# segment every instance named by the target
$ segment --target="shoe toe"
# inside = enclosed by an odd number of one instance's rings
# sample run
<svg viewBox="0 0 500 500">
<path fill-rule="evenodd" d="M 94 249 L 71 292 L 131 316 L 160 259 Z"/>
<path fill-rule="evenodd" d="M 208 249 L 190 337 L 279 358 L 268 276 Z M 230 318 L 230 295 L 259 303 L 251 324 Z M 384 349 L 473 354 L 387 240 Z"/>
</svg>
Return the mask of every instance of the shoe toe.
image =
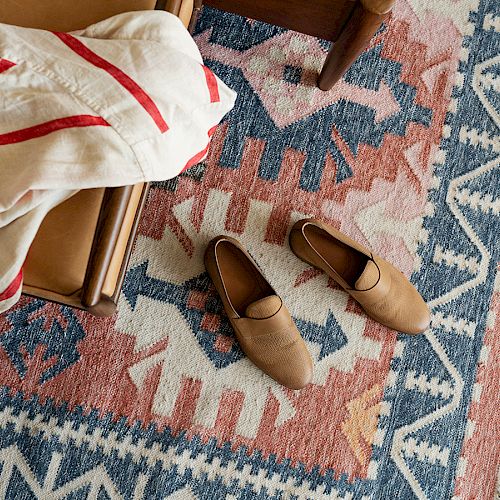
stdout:
<svg viewBox="0 0 500 500">
<path fill-rule="evenodd" d="M 355 297 L 363 307 L 368 315 L 380 323 L 396 331 L 413 335 L 424 332 L 429 327 L 430 321 L 429 308 L 417 290 L 403 274 L 388 262 L 378 258 L 378 264 L 381 270 L 381 284 L 365 292 L 358 292 Z"/>
<path fill-rule="evenodd" d="M 269 369 L 269 375 L 280 384 L 288 388 L 295 390 L 299 390 L 305 387 L 312 381 L 313 369 L 311 357 L 301 347 L 290 350 L 282 356 L 280 362 L 273 367 Z"/>
<path fill-rule="evenodd" d="M 427 330 L 430 324 L 430 317 L 429 308 L 419 293 L 406 277 L 394 268 L 397 278 L 397 284 L 392 291 L 391 295 L 394 296 L 390 300 L 395 306 L 395 315 L 392 327 L 396 330 L 403 333 L 414 335 L 422 333 Z"/>
<path fill-rule="evenodd" d="M 311 382 L 313 371 L 313 363 L 306 346 L 297 329 L 294 326 L 278 333 L 274 332 L 250 337 L 240 338 L 240 344 L 243 350 L 251 360 L 255 364 L 266 374 L 285 387 L 296 390 L 301 389 Z"/>
<path fill-rule="evenodd" d="M 417 291 L 417 296 L 415 301 L 412 307 L 411 316 L 407 322 L 406 329 L 405 333 L 412 334 L 417 334 L 425 332 L 429 328 L 430 324 L 430 314 L 429 309 L 427 305 Z"/>
</svg>

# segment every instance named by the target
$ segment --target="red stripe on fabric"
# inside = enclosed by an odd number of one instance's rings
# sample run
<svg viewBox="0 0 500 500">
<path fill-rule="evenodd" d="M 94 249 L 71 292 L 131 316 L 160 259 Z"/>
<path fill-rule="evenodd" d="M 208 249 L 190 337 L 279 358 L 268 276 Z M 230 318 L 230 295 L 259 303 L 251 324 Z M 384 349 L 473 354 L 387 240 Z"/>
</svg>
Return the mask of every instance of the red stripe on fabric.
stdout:
<svg viewBox="0 0 500 500">
<path fill-rule="evenodd" d="M 203 158 L 207 153 L 210 146 L 210 141 L 209 141 L 206 147 L 201 151 L 194 156 L 189 160 L 181 171 L 180 173 L 184 172 L 186 170 L 194 165 L 203 159 Z M 211 138 L 218 126 L 219 125 L 216 125 L 209 129 L 207 133 L 208 137 Z"/>
<path fill-rule="evenodd" d="M 210 145 L 210 141 L 205 148 L 194 156 L 189 160 L 181 171 L 180 173 L 184 172 L 186 170 L 191 167 L 200 162 L 207 153 Z"/>
<path fill-rule="evenodd" d="M 0 58 L 0 73 L 1 73 L 7 70 L 16 65 L 16 63 L 10 61 L 5 59 Z"/>
<path fill-rule="evenodd" d="M 23 274 L 22 269 L 21 269 L 18 274 L 15 278 L 5 290 L 1 293 L 0 294 L 0 302 L 5 301 L 9 299 L 15 295 L 19 289 L 22 283 Z"/>
<path fill-rule="evenodd" d="M 53 32 L 63 43 L 89 63 L 105 71 L 110 75 L 134 97 L 137 101 L 147 112 L 151 116 L 162 133 L 166 132 L 169 128 L 153 100 L 149 96 L 137 83 L 120 69 L 98 55 L 73 36 L 67 33 Z"/>
<path fill-rule="evenodd" d="M 212 103 L 216 102 L 220 102 L 220 98 L 217 81 L 215 76 L 209 68 L 204 65 L 201 65 L 204 71 L 207 84 L 210 96 L 210 102 Z"/>
<path fill-rule="evenodd" d="M 63 118 L 56 119 L 29 127 L 6 133 L 0 135 L 0 146 L 12 144 L 21 142 L 44 136 L 56 131 L 69 128 L 95 126 L 110 126 L 103 118 L 98 116 L 84 115 L 76 115 Z"/>
</svg>

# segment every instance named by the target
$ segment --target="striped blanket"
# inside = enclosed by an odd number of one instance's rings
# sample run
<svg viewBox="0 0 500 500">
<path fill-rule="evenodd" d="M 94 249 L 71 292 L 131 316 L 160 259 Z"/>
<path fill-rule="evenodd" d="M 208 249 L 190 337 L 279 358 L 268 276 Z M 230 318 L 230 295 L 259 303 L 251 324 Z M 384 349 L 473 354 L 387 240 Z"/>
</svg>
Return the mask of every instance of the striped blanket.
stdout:
<svg viewBox="0 0 500 500">
<path fill-rule="evenodd" d="M 0 312 L 10 307 L 19 299 L 22 283 L 22 266 L 31 243 L 46 213 L 80 189 L 134 184 L 139 182 L 170 179 L 204 158 L 215 126 L 234 104 L 235 94 L 206 67 L 193 40 L 178 18 L 165 12 L 147 11 L 121 14 L 93 25 L 77 33 L 59 33 L 0 24 Z"/>
</svg>

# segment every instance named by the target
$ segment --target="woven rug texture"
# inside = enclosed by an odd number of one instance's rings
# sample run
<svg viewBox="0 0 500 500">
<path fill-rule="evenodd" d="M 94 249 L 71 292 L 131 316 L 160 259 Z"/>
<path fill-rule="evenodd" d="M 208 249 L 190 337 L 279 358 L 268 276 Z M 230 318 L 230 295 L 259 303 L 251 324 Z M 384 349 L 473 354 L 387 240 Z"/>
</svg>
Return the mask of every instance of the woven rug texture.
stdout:
<svg viewBox="0 0 500 500">
<path fill-rule="evenodd" d="M 76 310 L 27 297 L 0 318 L 0 498 L 15 499 L 155 499 L 494 499 L 500 454 L 499 383 L 500 279 L 500 6 L 496 0 L 398 0 L 392 14 L 342 80 L 328 93 L 314 85 L 330 44 L 314 38 L 204 7 L 194 35 L 208 66 L 239 94 L 236 105 L 216 131 L 207 159 L 173 180 L 152 186 L 116 315 L 101 320 Z M 202 262 L 206 242 L 221 233 L 236 237 L 249 250 L 288 307 L 314 359 L 314 381 L 302 391 L 288 391 L 260 372 L 241 352 Z M 367 318 L 358 305 L 326 276 L 293 256 L 286 239 L 292 223 L 309 215 L 323 219 L 393 263 L 412 280 L 431 308 L 432 326 L 425 334 L 412 337 L 394 332 Z"/>
</svg>

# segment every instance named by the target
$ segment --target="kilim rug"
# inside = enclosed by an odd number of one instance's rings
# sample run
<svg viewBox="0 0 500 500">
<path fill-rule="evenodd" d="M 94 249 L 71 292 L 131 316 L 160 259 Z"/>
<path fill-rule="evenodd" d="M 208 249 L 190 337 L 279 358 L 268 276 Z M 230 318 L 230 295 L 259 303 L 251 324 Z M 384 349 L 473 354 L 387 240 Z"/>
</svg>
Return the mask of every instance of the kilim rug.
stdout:
<svg viewBox="0 0 500 500">
<path fill-rule="evenodd" d="M 313 85 L 328 47 L 324 41 L 205 8 L 197 26 L 196 39 L 210 67 L 238 92 L 238 103 L 215 134 L 208 159 L 174 180 L 155 185 L 151 193 L 116 316 L 100 320 L 85 313 L 26 298 L 0 320 L 0 498 L 338 499 L 493 499 L 500 452 L 499 416 L 500 236 L 500 8 L 496 0 L 399 0 L 389 20 L 342 81 L 326 94 Z M 315 361 L 314 383 L 298 393 L 283 389 L 253 366 L 239 350 L 201 261 L 205 244 L 219 232 L 235 236 L 249 249 L 290 309 Z M 293 222 L 308 215 L 319 216 L 388 259 L 409 276 L 432 308 L 432 327 L 421 337 L 400 336 L 368 319 L 351 299 L 321 274 L 297 259 L 288 248 L 287 233 Z"/>
</svg>

